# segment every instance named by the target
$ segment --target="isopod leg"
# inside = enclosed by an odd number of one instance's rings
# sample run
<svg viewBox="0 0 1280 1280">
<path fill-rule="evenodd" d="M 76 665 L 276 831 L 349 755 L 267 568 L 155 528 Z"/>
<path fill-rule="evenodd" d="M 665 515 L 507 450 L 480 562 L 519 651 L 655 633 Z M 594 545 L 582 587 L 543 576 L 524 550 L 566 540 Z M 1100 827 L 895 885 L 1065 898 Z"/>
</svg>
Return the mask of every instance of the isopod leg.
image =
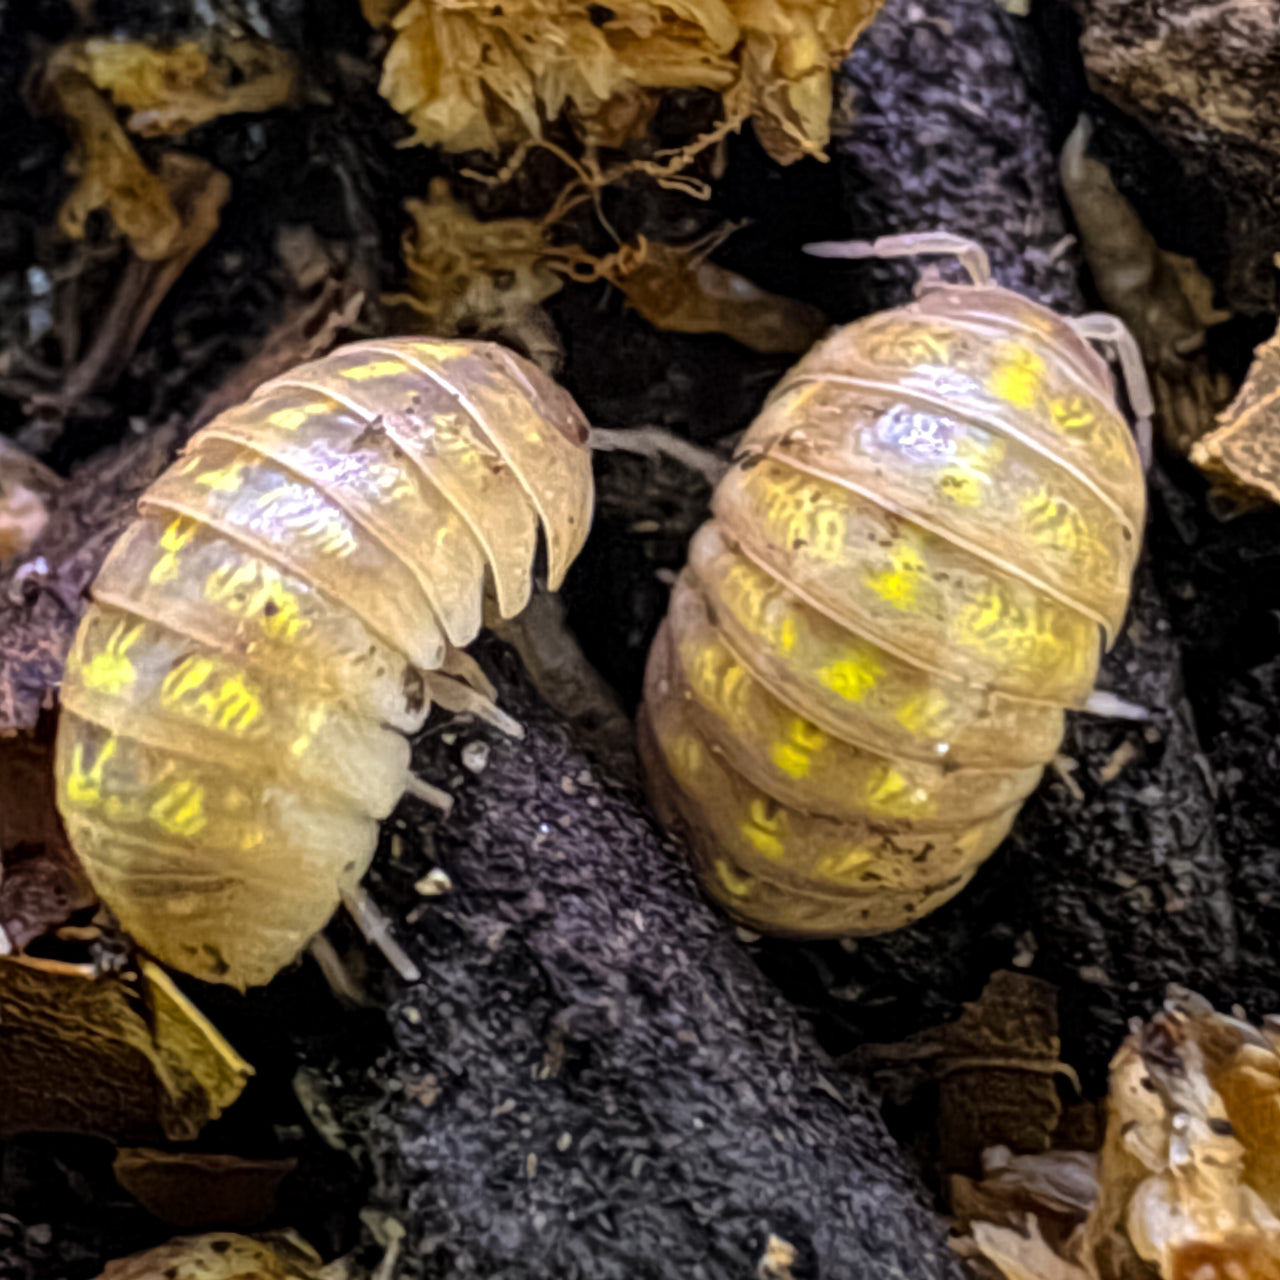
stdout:
<svg viewBox="0 0 1280 1280">
<path fill-rule="evenodd" d="M 1134 431 L 1144 472 L 1149 471 L 1153 455 L 1152 421 L 1154 413 L 1154 402 L 1142 355 L 1134 335 L 1119 318 L 1108 313 L 1098 312 L 1070 318 L 1066 322 L 1084 340 L 1111 344 L 1116 352 L 1130 405 L 1135 418 Z"/>
<path fill-rule="evenodd" d="M 624 451 L 651 458 L 658 458 L 664 455 L 672 458 L 701 475 L 713 486 L 722 479 L 730 464 L 716 453 L 693 444 L 661 428 L 649 426 L 630 428 L 592 428 L 589 435 L 590 448 L 599 451 Z"/>
<path fill-rule="evenodd" d="M 500 709 L 492 699 L 474 688 L 436 672 L 425 673 L 428 688 L 432 702 L 450 712 L 471 714 L 495 727 L 512 738 L 519 740 L 525 736 L 523 726 L 511 716 Z"/>
<path fill-rule="evenodd" d="M 405 792 L 439 809 L 447 816 L 452 811 L 453 799 L 449 793 L 412 774 L 407 774 L 405 778 Z"/>
<path fill-rule="evenodd" d="M 390 922 L 376 907 L 361 887 L 357 886 L 342 890 L 342 900 L 353 920 L 368 943 L 379 950 L 404 981 L 417 983 L 421 978 L 421 972 L 400 946 L 393 936 Z"/>
<path fill-rule="evenodd" d="M 975 285 L 989 284 L 991 277 L 989 258 L 980 244 L 944 231 L 934 230 L 878 238 L 873 241 L 829 241 L 808 243 L 803 247 L 806 254 L 826 258 L 861 259 L 873 258 L 884 259 L 904 257 L 943 255 L 956 257 Z"/>
</svg>

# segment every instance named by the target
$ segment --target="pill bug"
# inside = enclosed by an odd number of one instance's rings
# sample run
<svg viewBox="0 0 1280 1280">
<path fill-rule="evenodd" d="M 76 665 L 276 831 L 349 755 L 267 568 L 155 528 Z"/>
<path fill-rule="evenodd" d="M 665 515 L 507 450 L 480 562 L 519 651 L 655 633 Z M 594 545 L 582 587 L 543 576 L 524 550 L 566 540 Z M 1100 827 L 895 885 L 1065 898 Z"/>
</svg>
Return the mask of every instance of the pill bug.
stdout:
<svg viewBox="0 0 1280 1280">
<path fill-rule="evenodd" d="M 828 256 L 888 256 L 925 251 L 959 253 L 972 284 L 922 283 L 913 302 L 834 330 L 785 376 L 745 435 L 712 500 L 712 518 L 697 532 L 649 657 L 640 722 L 641 750 L 656 807 L 667 824 L 682 830 L 707 891 L 742 922 L 761 931 L 794 936 L 854 935 L 900 928 L 956 895 L 1002 839 L 1062 741 L 1065 708 L 1082 707 L 1093 689 L 1103 637 L 1110 644 L 1123 621 L 1145 516 L 1143 459 L 1117 403 L 1108 366 L 1084 337 L 1115 341 L 1134 408 L 1148 432 L 1149 396 L 1131 337 L 1112 317 L 1065 318 L 990 281 L 984 253 L 971 243 L 933 234 L 852 246 L 812 246 Z"/>
<path fill-rule="evenodd" d="M 443 806 L 448 796 L 410 774 L 407 737 L 421 727 L 433 703 L 515 727 L 492 703 L 493 690 L 463 649 L 479 632 L 487 581 L 503 618 L 516 615 L 528 601 L 541 524 L 549 585 L 555 589 L 586 537 L 593 502 L 587 423 L 569 396 L 529 362 L 492 343 L 401 338 L 358 342 L 276 378 L 198 432 L 180 458 L 141 497 L 137 517 L 109 552 L 66 663 L 56 755 L 57 805 L 96 891 L 142 948 L 181 971 L 242 987 L 267 981 L 294 957 L 359 883 L 373 855 L 379 827 L 406 789 Z"/>
</svg>

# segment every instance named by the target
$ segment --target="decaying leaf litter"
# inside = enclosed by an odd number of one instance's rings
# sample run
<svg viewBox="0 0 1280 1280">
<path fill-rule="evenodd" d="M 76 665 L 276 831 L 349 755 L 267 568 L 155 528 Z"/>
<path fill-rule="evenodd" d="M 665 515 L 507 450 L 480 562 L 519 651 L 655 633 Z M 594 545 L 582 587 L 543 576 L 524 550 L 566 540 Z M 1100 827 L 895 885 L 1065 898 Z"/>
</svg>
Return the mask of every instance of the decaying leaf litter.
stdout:
<svg viewBox="0 0 1280 1280">
<path fill-rule="evenodd" d="M 1266 595 L 1269 512 L 1218 527 L 1196 506 L 1196 484 L 1166 458 L 1139 623 L 1108 667 L 1113 691 L 1155 713 L 1149 723 L 1083 722 L 1012 848 L 974 886 L 966 911 L 851 950 L 753 945 L 838 1052 L 953 1018 L 992 972 L 1014 963 L 1059 987 L 1061 1056 L 1095 1098 L 1128 1016 L 1152 1013 L 1167 982 L 1192 975 L 1221 1008 L 1240 998 L 1256 1016 L 1274 985 L 1268 940 L 1267 802 L 1246 792 L 1255 763 L 1230 726 L 1244 725 L 1246 743 L 1269 741 Z M 922 211 L 988 243 L 1007 279 L 1074 304 L 1074 262 L 1052 176 L 1056 150 L 1078 115 L 1047 94 L 1047 121 L 1022 86 L 1048 83 L 1028 27 L 973 4 L 945 14 L 889 7 L 837 81 L 837 102 L 857 102 L 858 116 L 838 115 L 835 168 L 772 170 L 750 140 L 708 146 L 709 204 L 627 177 L 574 204 L 551 239 L 603 262 L 630 244 L 710 245 L 726 225 L 757 216 L 710 254 L 780 297 L 799 296 L 837 320 L 902 297 L 906 275 L 892 267 L 834 280 L 799 260 L 798 243 L 834 235 L 916 229 Z M 429 200 L 438 162 L 391 145 L 393 119 L 378 105 L 361 27 L 339 67 L 324 66 L 318 96 L 256 119 L 228 117 L 181 141 L 231 179 L 232 193 L 211 246 L 176 278 L 122 370 L 108 363 L 70 403 L 56 394 L 96 344 L 95 319 L 129 297 L 119 242 L 110 236 L 73 266 L 82 296 L 44 310 L 65 317 L 57 360 L 20 366 L 10 402 L 32 405 L 12 425 L 35 427 L 19 439 L 60 468 L 131 432 L 129 418 L 179 431 L 220 379 L 257 351 L 261 373 L 361 330 L 360 309 L 409 284 L 398 268 L 405 199 Z M 755 357 L 728 339 L 664 337 L 609 284 L 560 286 L 516 340 L 563 360 L 563 375 L 600 425 L 664 424 L 706 440 L 740 428 L 790 358 Z M 324 1046 L 341 1044 L 341 1015 L 312 970 L 285 981 L 307 992 L 309 1035 L 262 1035 L 269 1013 L 202 1006 L 231 1042 L 275 1043 L 256 1064 L 262 1092 L 204 1141 L 254 1155 L 263 1142 L 262 1115 L 293 1116 L 313 1154 L 300 1173 L 336 1197 L 364 1175 L 314 1156 L 316 1139 L 371 1150 L 384 1171 L 398 1131 L 385 1125 L 362 1138 L 368 1100 L 399 1072 L 429 1111 L 486 1041 L 468 1043 L 447 1071 L 440 1048 L 408 1040 L 369 1077 Z M 627 696 L 666 594 L 654 571 L 679 567 L 688 530 L 701 519 L 702 484 L 673 463 L 603 456 L 599 545 L 568 590 L 570 624 Z M 43 570 L 29 562 L 18 586 L 25 652 L 47 655 L 21 672 L 9 705 L 30 717 L 56 677 L 60 620 L 91 572 L 92 548 L 64 581 L 57 546 L 79 550 L 113 484 L 140 486 L 154 438 L 143 437 L 124 458 L 98 464 L 105 487 L 87 485 L 56 510 Z M 540 218 L 575 171 L 538 146 L 508 184 L 473 185 L 460 171 L 501 168 L 481 155 L 443 163 L 471 215 Z M 459 949 L 445 958 L 462 991 L 480 919 L 463 900 L 409 894 L 425 877 L 416 822 L 396 834 L 410 871 L 381 885 L 388 902 L 411 901 L 418 928 L 460 910 Z M 104 1235 L 91 1226 L 22 1238 L 29 1256 L 81 1248 L 81 1269 L 166 1235 L 137 1211 Z M 800 1224 L 760 1224 L 759 1265 L 803 1267 L 827 1246 Z M 548 1061 L 606 1062 L 604 1030 L 579 1018 Z M 401 1186 L 416 1184 L 452 1131 L 429 1126 L 407 1162 L 393 1156 Z M 514 311 L 485 284 L 466 288 L 468 323 L 507 323 Z M 40 1148 L 18 1145 L 15 1205 L 47 1185 Z M 485 774 L 462 765 L 466 727 L 444 727 L 439 742 L 481 801 Z M 613 805 L 577 778 L 586 761 L 553 780 L 570 814 L 583 794 Z M 287 1187 L 279 1220 L 313 1228 L 324 1215 Z M 379 970 L 360 975 L 361 948 L 339 930 L 335 945 L 368 992 L 380 989 Z M 469 1152 L 492 1160 L 504 1111 L 471 1133 Z M 327 1259 L 354 1242 L 352 1225 L 309 1233 Z M 418 1018 L 445 1028 L 454 1012 L 441 984 Z M 48 228 L 68 186 L 49 183 L 40 217 L 23 229 Z M 549 1008 L 577 1006 L 594 980 L 554 988 Z M 1143 218 L 1142 166 L 1128 172 L 1112 169 Z M 540 913 L 534 900 L 504 925 L 518 939 Z M 614 963 L 638 978 L 652 961 L 624 947 Z M 306 46 L 279 16 L 268 36 L 296 52 Z M 972 183 L 973 147 L 995 156 L 986 182 Z M 442 1275 L 466 1266 L 443 1245 L 429 1263 Z M 490 1234 L 480 1247 L 496 1258 L 521 1245 Z M 289 1104 L 281 1086 L 300 1056 L 306 1065 Z M 967 87 L 985 96 L 982 117 L 960 107 Z M 281 193 L 280 154 L 291 156 L 295 190 Z M 671 138 L 670 107 L 659 107 L 649 126 Z M 531 1189 L 549 1156 L 520 1161 Z M 1191 246 L 1210 273 L 1219 244 Z M 60 143 L 33 142 L 56 169 Z M 581 919 L 565 935 L 587 941 L 593 923 Z M 22 261 L 23 302 L 39 302 Z M 599 579 L 609 579 L 609 614 L 599 609 Z M 40 266 L 55 290 L 63 284 L 50 258 Z M 1245 677 L 1233 673 L 1227 654 L 1253 663 Z M 701 108 L 696 92 L 680 100 L 692 120 Z M 510 1210 L 507 1194 L 493 1191 L 499 1219 Z M 1247 341 L 1227 367 L 1242 373 Z M 1017 74 L 983 76 L 984 62 Z M 861 1142 L 888 1143 L 874 1126 Z M 254 219 L 236 209 L 256 198 Z M 1240 598 L 1242 571 L 1255 589 Z M 922 145 L 931 163 L 910 162 Z"/>
</svg>

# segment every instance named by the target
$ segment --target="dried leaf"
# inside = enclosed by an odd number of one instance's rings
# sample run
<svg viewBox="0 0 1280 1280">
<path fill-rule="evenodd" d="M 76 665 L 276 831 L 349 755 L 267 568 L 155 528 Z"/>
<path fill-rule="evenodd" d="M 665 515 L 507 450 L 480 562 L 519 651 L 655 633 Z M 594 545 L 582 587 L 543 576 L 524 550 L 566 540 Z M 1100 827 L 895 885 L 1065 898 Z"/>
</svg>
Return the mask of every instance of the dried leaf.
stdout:
<svg viewBox="0 0 1280 1280">
<path fill-rule="evenodd" d="M 390 19 L 396 33 L 384 64 L 380 91 L 414 126 L 414 141 L 455 151 L 477 148 L 492 151 L 527 137 L 540 138 L 543 126 L 571 104 L 576 118 L 586 123 L 635 90 L 705 87 L 724 94 L 727 115 L 738 122 L 752 116 L 765 147 L 782 163 L 824 151 L 831 103 L 830 71 L 878 9 L 878 0 L 632 0 L 595 8 L 565 0 L 513 0 L 498 7 L 484 0 L 411 0 Z M 365 0 L 365 16 L 376 25 L 385 23 L 393 7 L 382 0 Z"/>
<path fill-rule="evenodd" d="M 1035 1217 L 1029 1220 L 1027 1236 L 1008 1228 L 996 1227 L 986 1223 L 975 1224 L 973 1238 L 982 1254 L 993 1263 L 1007 1280 L 1093 1280 L 1085 1270 L 1067 1261 L 1054 1252 L 1041 1236 Z"/>
<path fill-rule="evenodd" d="M 904 1099 L 929 1080 L 938 1082 L 938 1131 L 941 1166 L 950 1171 L 977 1170 L 982 1151 L 997 1144 L 1023 1153 L 1048 1149 L 1062 1109 L 1055 1077 L 1063 1075 L 1074 1081 L 1072 1069 L 1059 1061 L 1060 1045 L 1057 1028 L 1056 987 L 1025 974 L 1001 971 L 993 974 L 979 1000 L 965 1005 L 965 1012 L 955 1022 L 926 1031 L 897 1044 L 865 1046 L 852 1055 L 854 1065 L 874 1072 L 879 1086 L 890 1089 L 896 1099 Z"/>
<path fill-rule="evenodd" d="M 761 354 L 800 354 L 809 349 L 829 325 L 826 315 L 808 304 L 768 293 L 740 275 L 706 260 L 706 246 L 680 247 L 642 240 L 633 253 L 616 255 L 601 273 L 626 294 L 629 303 L 656 328 L 688 333 L 721 332 Z"/>
<path fill-rule="evenodd" d="M 9 560 L 26 552 L 48 521 L 51 502 L 64 483 L 62 479 L 49 469 L 5 438 L 0 436 L 0 567 Z"/>
<path fill-rule="evenodd" d="M 88 216 L 100 207 L 108 210 L 118 230 L 128 238 L 136 255 L 146 261 L 167 258 L 181 231 L 181 221 L 163 181 L 146 168 L 119 122 L 111 105 L 94 86 L 65 47 L 54 52 L 46 69 L 45 83 L 70 126 L 75 150 L 71 166 L 78 182 L 58 213 L 58 226 L 63 233 L 74 240 L 84 238 Z"/>
<path fill-rule="evenodd" d="M 64 47 L 65 56 L 76 63 L 96 88 L 108 92 L 115 103 L 130 110 L 126 128 L 142 136 L 179 135 L 220 116 L 248 112 L 261 112 L 296 103 L 298 71 L 290 54 L 263 41 L 243 40 L 224 42 L 211 49 L 190 41 L 164 49 L 137 42 L 93 39 Z"/>
<path fill-rule="evenodd" d="M 315 1280 L 323 1268 L 320 1257 L 296 1234 L 274 1233 L 257 1238 L 226 1232 L 180 1237 L 158 1247 L 108 1263 L 97 1280 Z"/>
<path fill-rule="evenodd" d="M 0 1134 L 51 1131 L 136 1139 L 161 1136 L 177 1141 L 189 1140 L 237 1098 L 252 1071 L 158 967 L 144 959 L 132 983 L 123 977 L 94 975 L 91 967 L 19 957 L 0 959 L 0 1066 L 6 1085 L 0 1092 Z"/>
<path fill-rule="evenodd" d="M 278 1188 L 298 1164 L 295 1159 L 253 1160 L 227 1154 L 133 1148 L 119 1150 L 112 1168 L 118 1183 L 150 1213 L 170 1225 L 189 1231 L 224 1225 L 247 1230 L 260 1224 L 274 1213 Z"/>
<path fill-rule="evenodd" d="M 1199 440 L 1192 448 L 1191 459 L 1217 482 L 1235 486 L 1274 502 L 1280 502 L 1280 332 L 1256 349 L 1250 370 L 1236 398 L 1220 416 L 1217 429 Z"/>
<path fill-rule="evenodd" d="M 973 1240 L 1010 1280 L 1141 1280 L 1158 1275 L 1161 1280 L 1272 1280 L 1280 1275 L 1280 1031 L 1267 1024 L 1260 1030 L 1239 1019 L 1218 1014 L 1201 998 L 1172 987 L 1163 1010 L 1127 1038 L 1111 1064 L 1107 1134 L 1098 1164 L 1096 1197 L 1088 1214 L 1069 1237 L 1047 1242 L 1032 1217 L 1032 1235 L 1025 1237 L 1003 1225 L 974 1223 Z"/>
<path fill-rule="evenodd" d="M 0 954 L 22 949 L 37 938 L 55 931 L 76 913 L 92 907 L 97 900 L 69 844 L 56 811 L 53 782 L 52 731 L 40 734 L 20 733 L 0 740 Z M 42 731 L 50 728 L 42 722 Z"/>
<path fill-rule="evenodd" d="M 427 201 L 408 199 L 405 206 L 413 221 L 402 237 L 402 251 L 408 274 L 408 293 L 387 296 L 386 303 L 408 308 L 411 315 L 400 323 L 403 330 L 446 336 L 457 334 L 499 336 L 527 351 L 542 367 L 555 368 L 562 357 L 559 339 L 541 304 L 564 285 L 564 277 L 551 263 L 579 261 L 585 257 L 580 249 L 551 247 L 541 224 L 522 217 L 481 222 L 451 196 L 445 179 L 434 179 Z"/>
</svg>

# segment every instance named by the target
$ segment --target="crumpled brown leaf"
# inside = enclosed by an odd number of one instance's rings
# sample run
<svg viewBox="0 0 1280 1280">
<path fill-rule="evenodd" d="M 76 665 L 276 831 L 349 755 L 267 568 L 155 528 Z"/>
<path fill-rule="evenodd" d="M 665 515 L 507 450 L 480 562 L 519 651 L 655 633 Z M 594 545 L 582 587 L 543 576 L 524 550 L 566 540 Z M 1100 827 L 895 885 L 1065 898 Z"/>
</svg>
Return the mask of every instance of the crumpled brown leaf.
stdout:
<svg viewBox="0 0 1280 1280">
<path fill-rule="evenodd" d="M 155 1248 L 108 1263 L 97 1280 L 315 1280 L 324 1268 L 319 1255 L 295 1232 L 273 1232 L 257 1238 L 229 1232 L 218 1232 L 190 1237 L 179 1237 Z"/>
<path fill-rule="evenodd" d="M 1072 1232 L 1055 1247 L 1040 1231 L 1046 1201 L 1026 1215 L 1024 1230 L 1005 1222 L 974 1223 L 972 1244 L 1010 1280 L 1274 1280 L 1280 1279 L 1280 1024 L 1267 1020 L 1260 1029 L 1238 1018 L 1216 1013 L 1204 999 L 1173 987 L 1162 1011 L 1146 1024 L 1137 1024 L 1111 1063 L 1107 1134 L 1099 1161 L 1093 1201 Z"/>
<path fill-rule="evenodd" d="M 1209 474 L 1216 484 L 1229 491 L 1237 487 L 1254 496 L 1280 503 L 1280 332 L 1256 349 L 1253 362 L 1236 398 L 1219 417 L 1217 428 L 1196 443 L 1191 452 L 1191 460 Z"/>
<path fill-rule="evenodd" d="M 0 436 L 0 565 L 27 551 L 48 521 L 51 502 L 63 484 L 62 478 L 4 437 Z"/>
<path fill-rule="evenodd" d="M 239 1096 L 252 1070 L 157 966 L 143 959 L 131 982 L 124 975 L 96 976 L 90 966 L 17 955 L 0 959 L 0 1071 L 5 1083 L 0 1092 L 0 1133 L 71 1132 L 112 1138 L 191 1140 Z"/>
<path fill-rule="evenodd" d="M 408 292 L 388 295 L 386 304 L 408 308 L 413 316 L 405 323 L 415 331 L 441 336 L 464 334 L 504 337 L 524 347 L 542 365 L 555 368 L 562 356 L 558 336 L 540 304 L 563 288 L 564 276 L 555 266 L 585 257 L 581 249 L 553 247 L 542 224 L 523 217 L 481 221 L 452 196 L 446 180 L 432 180 L 427 201 L 411 199 L 404 203 L 412 221 L 402 236 L 402 252 L 408 275 Z"/>
<path fill-rule="evenodd" d="M 878 1086 L 898 1102 L 904 1102 L 926 1083 L 937 1083 L 939 1163 L 946 1171 L 976 1171 L 984 1148 L 1002 1145 L 1024 1153 L 1046 1150 L 1063 1112 L 1056 1081 L 1060 1075 L 1075 1083 L 1074 1071 L 1059 1060 L 1057 990 L 1052 984 L 1026 974 L 1000 970 L 992 975 L 979 1000 L 965 1005 L 963 1014 L 954 1022 L 922 1032 L 896 1044 L 864 1046 L 850 1056 L 851 1066 L 872 1073 Z"/>
<path fill-rule="evenodd" d="M 581 121 L 609 112 L 611 101 L 639 90 L 704 87 L 722 93 L 728 115 L 738 121 L 752 117 L 764 147 L 781 163 L 824 153 L 831 103 L 830 72 L 874 14 L 880 0 L 621 0 L 609 6 L 590 6 L 571 0 L 510 0 L 499 6 L 484 0 L 411 0 L 401 8 L 385 0 L 362 0 L 367 19 L 376 26 L 390 23 L 396 33 L 383 66 L 381 94 L 413 124 L 413 141 L 454 151 L 495 150 L 540 134 L 569 105 Z"/>
<path fill-rule="evenodd" d="M 112 1164 L 117 1182 L 154 1216 L 182 1230 L 197 1230 L 217 1226 L 250 1229 L 262 1223 L 274 1213 L 278 1189 L 283 1180 L 297 1167 L 294 1159 L 248 1159 L 228 1154 L 178 1150 L 169 1151 L 146 1148 L 122 1148 Z"/>
<path fill-rule="evenodd" d="M 92 39 L 62 47 L 61 56 L 78 67 L 95 87 L 108 93 L 117 105 L 129 108 L 128 131 L 143 136 L 178 135 L 223 115 L 264 111 L 297 104 L 299 71 L 291 54 L 260 40 L 225 41 L 212 48 L 191 41 L 164 48 L 133 41 Z"/>
<path fill-rule="evenodd" d="M 807 303 L 768 293 L 740 275 L 708 260 L 710 245 L 673 246 L 640 238 L 637 245 L 602 265 L 599 273 L 624 292 L 629 303 L 656 328 L 687 333 L 723 333 L 760 354 L 800 354 L 808 350 L 829 326 L 826 315 Z"/>
</svg>

